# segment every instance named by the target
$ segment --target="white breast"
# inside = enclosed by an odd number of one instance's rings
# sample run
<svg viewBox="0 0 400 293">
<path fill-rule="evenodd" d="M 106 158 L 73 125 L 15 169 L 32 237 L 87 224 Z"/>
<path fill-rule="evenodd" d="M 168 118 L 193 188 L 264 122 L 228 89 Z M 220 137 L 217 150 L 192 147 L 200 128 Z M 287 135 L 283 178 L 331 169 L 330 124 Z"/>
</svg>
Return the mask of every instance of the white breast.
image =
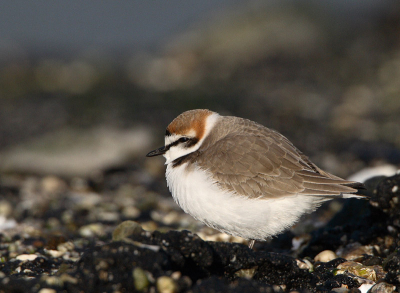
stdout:
<svg viewBox="0 0 400 293">
<path fill-rule="evenodd" d="M 184 211 L 200 221 L 211 227 L 231 235 L 238 236 L 248 239 L 264 240 L 275 234 L 279 233 L 293 225 L 303 213 L 310 212 L 315 209 L 318 205 L 313 197 L 295 196 L 285 197 L 277 199 L 251 199 L 225 191 L 221 190 L 216 183 L 211 180 L 209 174 L 205 171 L 198 168 L 187 168 L 188 162 L 174 168 L 172 164 L 168 164 L 166 172 L 167 183 L 175 201 Z"/>
</svg>

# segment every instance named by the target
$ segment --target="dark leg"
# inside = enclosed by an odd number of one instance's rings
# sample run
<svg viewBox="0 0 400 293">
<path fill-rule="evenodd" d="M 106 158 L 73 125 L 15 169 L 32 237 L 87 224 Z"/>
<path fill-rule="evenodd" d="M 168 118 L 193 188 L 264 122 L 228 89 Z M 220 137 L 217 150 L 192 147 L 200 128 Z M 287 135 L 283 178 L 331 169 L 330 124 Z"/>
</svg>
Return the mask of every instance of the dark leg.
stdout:
<svg viewBox="0 0 400 293">
<path fill-rule="evenodd" d="M 248 247 L 251 249 L 252 249 L 255 243 L 255 240 L 250 240 Z"/>
</svg>

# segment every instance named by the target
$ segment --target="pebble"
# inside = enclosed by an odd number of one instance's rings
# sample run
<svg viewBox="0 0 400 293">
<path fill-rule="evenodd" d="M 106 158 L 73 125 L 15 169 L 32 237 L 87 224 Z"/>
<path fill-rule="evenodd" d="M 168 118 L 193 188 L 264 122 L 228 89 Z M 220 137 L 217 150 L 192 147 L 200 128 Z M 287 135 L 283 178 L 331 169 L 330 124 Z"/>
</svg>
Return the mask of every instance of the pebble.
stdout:
<svg viewBox="0 0 400 293">
<path fill-rule="evenodd" d="M 83 237 L 105 236 L 105 230 L 103 225 L 99 223 L 95 223 L 91 224 L 83 226 L 79 229 L 79 234 Z"/>
<path fill-rule="evenodd" d="M 9 202 L 5 200 L 1 200 L 0 203 L 0 216 L 4 216 L 2 217 L 6 218 L 12 215 L 13 211 L 13 207 L 12 206 Z"/>
<path fill-rule="evenodd" d="M 313 270 L 313 265 L 309 260 L 305 259 L 300 259 L 302 260 L 296 259 L 297 266 L 301 269 L 305 269 L 311 271 Z"/>
<path fill-rule="evenodd" d="M 370 291 L 369 291 L 372 286 L 374 286 L 374 284 L 363 284 L 357 289 L 361 291 L 361 293 L 368 293 L 366 292 L 370 293 Z"/>
<path fill-rule="evenodd" d="M 392 285 L 385 282 L 381 282 L 377 284 L 376 284 L 370 289 L 369 293 L 390 293 L 395 291 L 396 287 L 397 286 Z"/>
<path fill-rule="evenodd" d="M 39 291 L 37 292 L 40 293 L 56 293 L 57 291 L 53 289 L 49 288 L 43 288 Z"/>
<path fill-rule="evenodd" d="M 66 253 L 64 251 L 54 250 L 45 250 L 46 253 L 52 257 L 57 258 L 62 256 Z"/>
<path fill-rule="evenodd" d="M 162 276 L 157 279 L 156 287 L 157 285 L 157 291 L 161 293 L 175 293 L 179 290 L 178 289 L 176 282 L 170 277 L 166 276 Z"/>
<path fill-rule="evenodd" d="M 202 240 L 206 241 L 221 242 L 240 243 L 247 245 L 248 245 L 248 241 L 243 238 L 229 235 L 225 233 L 218 233 L 210 235 L 203 232 L 204 231 L 200 231 L 196 233 Z"/>
<path fill-rule="evenodd" d="M 374 255 L 373 250 L 373 246 L 369 245 L 362 246 L 360 243 L 356 242 L 350 244 L 345 247 L 341 248 L 336 251 L 336 253 L 338 256 L 350 261 L 359 261 L 363 259 L 364 258 L 364 254 L 370 255 Z"/>
<path fill-rule="evenodd" d="M 158 229 L 159 227 L 156 222 L 152 221 L 148 221 L 141 224 L 141 225 L 144 230 L 150 231 L 154 231 Z"/>
<path fill-rule="evenodd" d="M 99 212 L 97 215 L 97 219 L 98 221 L 111 222 L 116 222 L 120 221 L 120 217 L 119 213 L 115 212 L 106 212 L 102 211 L 104 212 Z"/>
<path fill-rule="evenodd" d="M 136 222 L 132 221 L 124 221 L 115 228 L 112 235 L 112 240 L 115 241 L 120 241 L 132 235 L 138 235 L 143 232 L 141 225 Z"/>
<path fill-rule="evenodd" d="M 58 245 L 57 246 L 57 250 L 64 252 L 71 251 L 73 251 L 75 248 L 75 246 L 73 242 L 69 241 L 63 243 L 61 243 Z"/>
<path fill-rule="evenodd" d="M 328 262 L 332 260 L 337 258 L 337 256 L 333 251 L 329 250 L 324 250 L 315 256 L 314 261 L 317 262 Z"/>
<path fill-rule="evenodd" d="M 59 193 L 66 190 L 67 186 L 65 182 L 57 177 L 53 176 L 47 176 L 42 179 L 40 184 L 41 186 L 41 188 L 44 193 L 51 194 Z"/>
<path fill-rule="evenodd" d="M 144 291 L 149 285 L 149 281 L 143 269 L 139 267 L 136 267 L 133 271 L 132 273 L 134 284 L 135 289 L 138 291 Z"/>
<path fill-rule="evenodd" d="M 0 231 L 2 231 L 12 229 L 16 227 L 17 226 L 17 222 L 13 219 L 7 219 L 5 216 L 1 215 L 0 216 Z"/>
<path fill-rule="evenodd" d="M 71 276 L 66 273 L 63 273 L 60 277 L 61 281 L 64 282 L 73 284 L 77 284 L 78 283 L 78 279 Z"/>
<path fill-rule="evenodd" d="M 15 258 L 18 260 L 23 261 L 31 261 L 35 260 L 38 256 L 34 254 L 21 254 L 23 255 L 19 255 Z"/>
<path fill-rule="evenodd" d="M 44 280 L 47 285 L 51 286 L 55 286 L 62 287 L 64 284 L 64 282 L 60 277 L 56 276 L 42 276 L 41 280 Z"/>
<path fill-rule="evenodd" d="M 332 292 L 339 293 L 344 293 L 349 292 L 349 289 L 345 287 L 340 287 L 338 288 L 334 288 L 330 291 Z"/>
<path fill-rule="evenodd" d="M 253 267 L 253 268 L 246 269 L 242 269 L 236 272 L 235 271 L 235 276 L 239 277 L 240 278 L 252 279 L 255 274 L 257 267 Z"/>
<path fill-rule="evenodd" d="M 347 272 L 363 278 L 371 280 L 375 282 L 377 281 L 377 278 L 375 270 L 372 267 L 366 266 L 360 263 L 352 261 L 348 261 L 343 263 L 342 263 L 336 268 L 338 269 L 337 274 L 343 274 Z"/>
<path fill-rule="evenodd" d="M 140 210 L 133 206 L 127 206 L 122 209 L 122 215 L 126 218 L 133 218 L 131 219 L 138 218 L 140 215 Z"/>
</svg>

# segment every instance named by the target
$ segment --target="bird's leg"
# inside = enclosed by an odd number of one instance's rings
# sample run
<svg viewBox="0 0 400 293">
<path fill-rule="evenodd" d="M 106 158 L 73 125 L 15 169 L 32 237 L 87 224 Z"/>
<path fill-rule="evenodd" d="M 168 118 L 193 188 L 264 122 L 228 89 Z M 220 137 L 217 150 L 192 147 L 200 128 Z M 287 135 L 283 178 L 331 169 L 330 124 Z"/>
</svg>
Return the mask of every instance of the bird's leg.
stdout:
<svg viewBox="0 0 400 293">
<path fill-rule="evenodd" d="M 255 239 L 254 241 L 253 239 L 249 241 L 248 247 L 251 249 L 253 249 L 254 243 L 255 245 Z"/>
</svg>

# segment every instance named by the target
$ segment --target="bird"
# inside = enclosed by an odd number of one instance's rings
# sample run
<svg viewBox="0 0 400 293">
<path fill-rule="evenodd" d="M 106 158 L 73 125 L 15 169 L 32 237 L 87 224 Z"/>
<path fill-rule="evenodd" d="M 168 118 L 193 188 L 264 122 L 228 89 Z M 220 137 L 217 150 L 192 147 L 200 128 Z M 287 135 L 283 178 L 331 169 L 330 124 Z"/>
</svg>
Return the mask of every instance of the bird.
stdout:
<svg viewBox="0 0 400 293">
<path fill-rule="evenodd" d="M 255 241 L 264 241 L 284 231 L 294 225 L 303 214 L 310 213 L 317 209 L 323 202 L 337 198 L 365 198 L 357 192 L 364 188 L 362 183 L 342 179 L 321 169 L 313 163 L 282 134 L 250 120 L 232 116 L 223 116 L 207 109 L 196 109 L 184 112 L 175 118 L 168 126 L 165 133 L 165 145 L 148 153 L 147 158 L 162 155 L 166 158 L 166 182 L 174 200 L 185 212 L 210 227 L 230 235 L 237 236 L 247 239 L 252 250 Z"/>
</svg>

